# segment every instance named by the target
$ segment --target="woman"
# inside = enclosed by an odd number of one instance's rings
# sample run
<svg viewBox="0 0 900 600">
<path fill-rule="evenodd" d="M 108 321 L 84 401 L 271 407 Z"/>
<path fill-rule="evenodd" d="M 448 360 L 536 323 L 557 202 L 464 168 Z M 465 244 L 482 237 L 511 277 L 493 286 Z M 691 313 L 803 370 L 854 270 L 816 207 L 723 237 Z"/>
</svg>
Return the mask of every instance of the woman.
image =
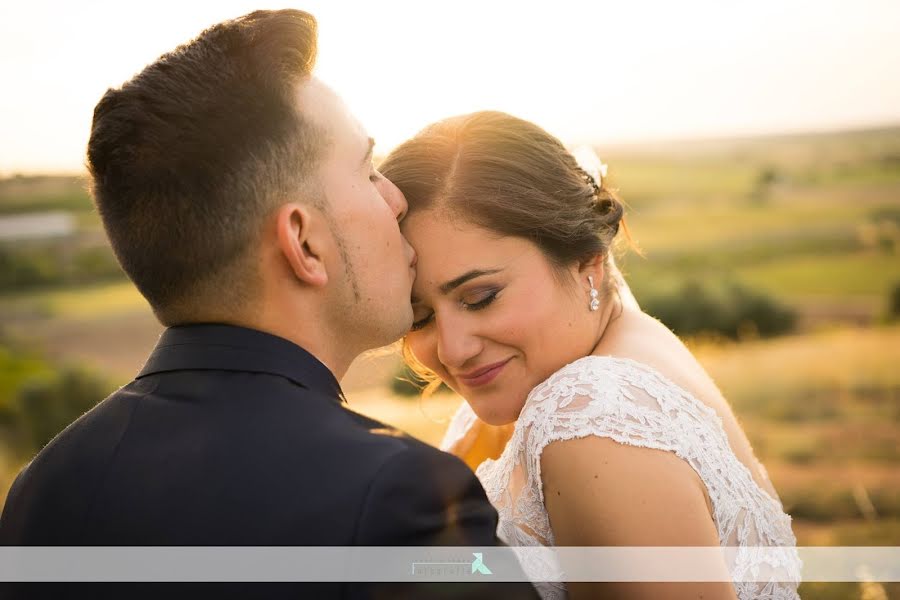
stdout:
<svg viewBox="0 0 900 600">
<path fill-rule="evenodd" d="M 739 546 L 727 569 L 736 582 L 678 583 L 568 584 L 570 596 L 593 596 L 601 591 L 616 597 L 794 598 L 798 579 L 796 554 L 788 550 L 769 564 L 760 563 L 748 549 L 755 546 L 795 546 L 795 539 L 776 493 L 725 399 L 689 351 L 665 326 L 640 311 L 616 273 L 610 250 L 622 221 L 623 207 L 599 175 L 590 176 L 557 139 L 531 123 L 494 111 L 453 117 L 430 126 L 391 152 L 379 170 L 405 193 L 410 208 L 401 228 L 419 255 L 413 299 L 415 322 L 405 341 L 407 359 L 460 394 L 479 418 L 467 437 L 483 435 L 492 426 L 512 430 L 499 458 L 484 460 L 476 471 L 500 516 L 499 536 L 511 546 Z M 561 581 L 538 584 L 545 598 L 565 597 L 567 589 Z M 559 577 L 555 565 L 524 565 L 539 580 Z M 741 582 L 755 568 L 771 575 L 769 583 Z"/>
</svg>

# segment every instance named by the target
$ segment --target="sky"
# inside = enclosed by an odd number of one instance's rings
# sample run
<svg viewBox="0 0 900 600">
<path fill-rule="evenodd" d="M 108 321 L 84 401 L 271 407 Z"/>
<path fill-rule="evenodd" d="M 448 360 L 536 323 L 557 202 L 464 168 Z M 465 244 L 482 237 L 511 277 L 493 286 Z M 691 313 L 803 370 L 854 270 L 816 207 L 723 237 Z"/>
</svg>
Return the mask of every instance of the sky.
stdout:
<svg viewBox="0 0 900 600">
<path fill-rule="evenodd" d="M 105 0 L 66 2 L 1 0 L 0 5 L 0 174 L 81 171 L 93 107 L 107 88 L 120 85 L 147 64 L 215 22 L 262 8 L 296 7 L 313 13 L 320 23 L 320 48 L 317 75 L 341 94 L 378 143 L 376 152 L 382 154 L 432 121 L 473 110 L 499 109 L 536 122 L 570 144 L 603 144 L 833 130 L 900 124 L 900 2 L 893 0 L 769 0 L 593 1 L 509 2 L 490 0 L 352 2 L 336 0 L 262 4 L 246 0 L 125 2 Z"/>
</svg>

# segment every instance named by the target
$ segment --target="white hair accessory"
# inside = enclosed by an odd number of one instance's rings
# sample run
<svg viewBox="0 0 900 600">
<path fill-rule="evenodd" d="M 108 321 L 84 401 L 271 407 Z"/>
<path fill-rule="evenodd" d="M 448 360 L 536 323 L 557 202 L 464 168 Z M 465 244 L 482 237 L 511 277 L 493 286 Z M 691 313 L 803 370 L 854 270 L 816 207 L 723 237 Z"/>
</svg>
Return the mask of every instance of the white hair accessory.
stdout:
<svg viewBox="0 0 900 600">
<path fill-rule="evenodd" d="M 571 154 L 575 159 L 579 167 L 593 178 L 598 187 L 602 187 L 602 181 L 607 175 L 607 165 L 602 162 L 595 152 L 590 146 L 582 145 L 571 150 Z"/>
</svg>

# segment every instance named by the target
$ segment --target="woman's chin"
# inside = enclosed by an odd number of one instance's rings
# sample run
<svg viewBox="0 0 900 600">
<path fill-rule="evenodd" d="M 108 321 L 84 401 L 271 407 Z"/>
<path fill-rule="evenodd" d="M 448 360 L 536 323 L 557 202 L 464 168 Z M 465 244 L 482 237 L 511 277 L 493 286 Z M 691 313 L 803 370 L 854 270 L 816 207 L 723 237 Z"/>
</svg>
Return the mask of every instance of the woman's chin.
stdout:
<svg viewBox="0 0 900 600">
<path fill-rule="evenodd" d="M 489 425 L 496 426 L 503 426 L 515 422 L 518 418 L 524 404 L 524 399 L 520 402 L 514 405 L 498 406 L 497 402 L 486 398 L 482 399 L 478 398 L 466 398 L 466 399 L 473 411 L 481 420 Z"/>
</svg>

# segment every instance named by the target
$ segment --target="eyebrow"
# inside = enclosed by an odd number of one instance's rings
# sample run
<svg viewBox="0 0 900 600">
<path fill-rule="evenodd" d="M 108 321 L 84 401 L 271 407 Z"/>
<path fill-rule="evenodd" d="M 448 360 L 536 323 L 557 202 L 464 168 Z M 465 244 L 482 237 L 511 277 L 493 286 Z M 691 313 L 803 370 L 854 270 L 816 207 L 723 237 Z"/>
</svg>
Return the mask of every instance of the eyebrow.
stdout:
<svg viewBox="0 0 900 600">
<path fill-rule="evenodd" d="M 370 137 L 368 139 L 368 144 L 367 151 L 360 164 L 361 166 L 365 166 L 371 161 L 373 154 L 373 150 L 375 143 L 374 138 Z"/>
<path fill-rule="evenodd" d="M 452 280 L 441 285 L 439 288 L 442 293 L 446 294 L 467 282 L 475 278 L 500 272 L 503 269 L 492 269 L 490 270 L 472 270 Z"/>
</svg>

